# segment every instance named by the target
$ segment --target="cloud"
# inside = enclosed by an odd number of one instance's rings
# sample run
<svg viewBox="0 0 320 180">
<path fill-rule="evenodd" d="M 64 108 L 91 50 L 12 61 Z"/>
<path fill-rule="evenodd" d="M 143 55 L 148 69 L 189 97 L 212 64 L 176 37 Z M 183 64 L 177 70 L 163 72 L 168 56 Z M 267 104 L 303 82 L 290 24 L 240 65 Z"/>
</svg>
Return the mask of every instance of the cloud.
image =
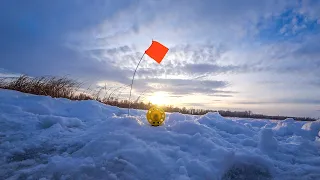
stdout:
<svg viewBox="0 0 320 180">
<path fill-rule="evenodd" d="M 123 82 L 127 80 L 127 71 L 124 71 L 108 63 L 99 61 L 89 56 L 83 56 L 73 49 L 69 49 L 66 45 L 66 40 L 70 33 L 81 31 L 97 25 L 107 18 L 115 14 L 119 8 L 125 8 L 132 5 L 133 1 L 123 1 L 120 3 L 112 2 L 112 8 L 110 8 L 110 1 L 98 1 L 92 2 L 71 0 L 67 1 L 59 0 L 52 2 L 35 1 L 31 3 L 12 1 L 1 2 L 0 21 L 2 27 L 0 31 L 0 61 L 1 67 L 14 72 L 23 73 L 35 76 L 42 75 L 69 75 L 73 77 L 79 77 L 94 80 L 98 80 L 107 78 L 113 80 Z"/>
<path fill-rule="evenodd" d="M 304 0 L 303 2 L 302 0 L 298 11 L 302 14 L 312 19 L 319 19 L 320 17 L 320 3 L 319 1 L 311 0 Z"/>
<path fill-rule="evenodd" d="M 300 58 L 308 59 L 310 60 L 317 61 L 319 64 L 320 60 L 319 58 L 320 54 L 320 45 L 319 40 L 320 42 L 320 36 L 318 35 L 311 35 L 313 36 L 306 37 L 304 41 L 305 42 L 300 43 L 300 46 L 293 52 L 294 54 L 294 56 L 298 56 Z"/>
<path fill-rule="evenodd" d="M 160 77 L 164 75 L 183 75 L 187 77 L 201 76 L 205 76 L 209 74 L 221 74 L 231 72 L 244 72 L 246 67 L 241 67 L 230 65 L 223 66 L 217 64 L 219 59 L 226 51 L 222 45 L 217 45 L 201 43 L 203 44 L 191 45 L 189 44 L 170 47 L 170 51 L 160 65 L 158 64 L 147 56 L 145 56 L 139 67 L 137 75 L 142 78 L 147 78 Z M 142 54 L 138 52 L 134 46 L 126 46 L 111 47 L 103 49 L 99 48 L 94 48 L 87 50 L 88 54 L 102 61 L 108 60 L 108 62 L 119 68 L 129 71 L 134 70 Z"/>
<path fill-rule="evenodd" d="M 183 68 L 184 70 L 190 74 L 204 74 L 209 73 L 214 74 L 225 73 L 232 72 L 238 69 L 240 67 L 230 65 L 226 66 L 221 66 L 214 64 L 186 64 Z"/>
<path fill-rule="evenodd" d="M 8 78 L 15 77 L 19 77 L 21 74 L 8 71 L 8 70 L 1 68 L 0 69 L 0 78 Z"/>
<path fill-rule="evenodd" d="M 316 81 L 314 81 L 310 82 L 310 84 L 316 87 L 320 87 L 320 80 Z"/>
<path fill-rule="evenodd" d="M 239 104 L 256 105 L 273 104 L 308 104 L 319 105 L 320 103 L 320 99 L 293 99 L 295 98 L 289 99 L 284 99 L 278 98 L 280 99 L 275 99 L 271 101 L 244 101 L 234 102 L 235 104 Z"/>
<path fill-rule="evenodd" d="M 291 42 L 284 47 L 278 44 L 279 50 L 284 50 L 285 53 L 280 57 L 270 62 L 278 61 L 273 65 L 269 67 L 271 71 L 275 71 L 279 73 L 310 73 L 317 74 L 318 71 L 320 71 L 320 61 L 319 57 L 320 53 L 320 43 L 319 45 L 320 38 L 319 33 L 315 35 L 311 35 L 303 38 L 303 42 Z M 287 51 L 283 48 L 291 49 Z M 269 51 L 270 54 L 275 52 Z"/>
<path fill-rule="evenodd" d="M 281 27 L 282 24 L 282 28 L 279 31 L 281 34 L 287 37 L 290 36 L 295 36 L 303 32 L 305 32 L 307 31 L 314 26 L 315 23 L 317 23 L 317 19 L 310 19 L 309 17 L 302 13 L 293 9 L 289 9 L 280 15 L 276 21 L 280 21 L 281 19 L 282 23 L 278 22 Z"/>
<path fill-rule="evenodd" d="M 194 102 L 196 103 L 184 103 L 183 106 L 189 107 L 204 108 L 211 104 L 212 103 L 198 103 Z"/>
<path fill-rule="evenodd" d="M 221 97 L 233 97 L 233 95 L 227 94 L 213 94 L 208 96 Z M 222 92 L 223 92 L 223 91 L 222 90 Z"/>
<path fill-rule="evenodd" d="M 261 52 L 252 51 L 255 47 L 251 47 L 252 57 L 246 57 L 245 51 L 240 57 L 231 57 L 236 60 L 228 61 L 228 55 L 233 53 L 239 47 L 234 44 L 242 45 L 245 41 L 237 35 L 233 36 L 235 30 L 245 31 L 248 26 L 248 21 L 250 21 L 250 26 L 254 27 L 261 22 L 261 18 L 266 19 L 278 16 L 282 18 L 281 14 L 283 10 L 288 7 L 295 7 L 294 3 L 282 2 L 276 6 L 271 1 L 262 1 L 258 3 L 251 1 L 246 1 L 240 4 L 235 8 L 233 1 L 210 1 L 192 2 L 186 3 L 182 1 L 169 2 L 169 1 L 140 3 L 122 12 L 101 24 L 98 28 L 93 31 L 88 32 L 93 36 L 83 39 L 92 50 L 90 54 L 100 60 L 106 60 L 114 66 L 129 71 L 134 69 L 142 53 L 147 46 L 152 36 L 170 47 L 170 52 L 166 58 L 160 66 L 152 61 L 145 60 L 140 66 L 138 75 L 142 78 L 148 78 L 157 77 L 165 75 L 183 75 L 187 77 L 203 75 L 204 76 L 231 73 L 235 74 L 257 72 L 298 73 L 308 68 L 302 68 L 301 64 L 288 63 L 283 60 L 273 63 L 275 61 L 284 56 L 289 60 L 289 54 L 294 50 L 284 50 L 289 46 L 275 44 L 272 46 L 278 46 L 280 50 L 275 48 L 261 47 Z M 138 17 L 143 17 L 150 12 L 150 18 L 143 18 L 136 20 L 132 18 L 132 14 L 140 15 Z M 265 55 L 261 61 L 255 60 L 257 54 Z M 175 23 L 180 32 L 176 33 L 171 24 Z M 185 27 L 196 21 L 200 28 L 193 26 Z M 146 42 L 142 44 L 131 44 L 128 42 L 137 41 Z M 204 41 L 211 33 L 210 39 L 215 39 L 216 41 Z M 183 14 L 193 7 L 194 13 Z M 160 26 L 167 34 L 159 33 L 163 31 L 156 31 Z M 162 16 L 171 16 L 165 23 Z M 246 10 L 247 6 L 253 7 L 250 13 Z M 215 24 L 207 24 L 211 20 L 215 20 Z M 221 14 L 225 15 L 222 22 L 220 18 Z M 146 11 L 142 10 L 147 7 L 150 8 Z M 235 23 L 235 17 L 240 18 Z M 233 24 L 233 28 L 230 28 L 229 24 Z M 198 39 L 194 40 L 195 34 Z M 177 14 L 177 9 L 181 10 Z M 212 31 L 210 33 L 206 32 L 208 30 Z M 181 43 L 182 38 L 185 42 Z M 146 41 L 146 37 L 150 38 Z M 275 59 L 270 61 L 270 58 Z"/>
<path fill-rule="evenodd" d="M 221 102 L 223 100 L 213 100 L 213 102 Z"/>
<path fill-rule="evenodd" d="M 181 95 L 202 94 L 211 94 L 224 92 L 226 91 L 220 90 L 228 86 L 228 83 L 224 81 L 218 81 L 208 80 L 202 81 L 186 79 L 136 79 L 134 88 L 141 92 L 145 90 L 146 89 L 150 89 L 150 91 L 163 91 L 168 92 L 174 95 Z"/>
</svg>

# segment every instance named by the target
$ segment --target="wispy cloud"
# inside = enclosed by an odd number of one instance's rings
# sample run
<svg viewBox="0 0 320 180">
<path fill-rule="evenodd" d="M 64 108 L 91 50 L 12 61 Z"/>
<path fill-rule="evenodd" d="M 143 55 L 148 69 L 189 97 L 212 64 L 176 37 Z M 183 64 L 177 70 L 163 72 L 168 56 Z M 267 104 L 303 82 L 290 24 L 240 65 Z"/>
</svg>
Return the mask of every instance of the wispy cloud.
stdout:
<svg viewBox="0 0 320 180">
<path fill-rule="evenodd" d="M 245 101 L 233 102 L 236 104 L 245 104 L 256 105 L 273 104 L 307 104 L 320 105 L 320 99 L 275 99 L 277 100 L 267 101 Z"/>
<path fill-rule="evenodd" d="M 180 95 L 184 95 L 189 94 L 189 95 L 198 93 L 201 94 L 211 94 L 223 92 L 225 91 L 219 90 L 228 86 L 228 83 L 224 81 L 216 81 L 208 80 L 202 81 L 186 79 L 140 79 L 135 82 L 135 86 L 136 84 L 138 90 L 142 91 L 145 89 L 149 89 L 153 91 L 164 91 L 172 93 L 170 94 Z"/>
</svg>

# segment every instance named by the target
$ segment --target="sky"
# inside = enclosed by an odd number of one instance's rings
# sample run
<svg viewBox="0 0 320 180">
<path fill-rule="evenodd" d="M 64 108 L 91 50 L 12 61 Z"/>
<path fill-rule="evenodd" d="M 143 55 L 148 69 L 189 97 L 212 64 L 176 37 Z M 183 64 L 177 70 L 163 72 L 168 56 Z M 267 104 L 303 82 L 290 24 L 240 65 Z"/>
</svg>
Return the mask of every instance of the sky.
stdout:
<svg viewBox="0 0 320 180">
<path fill-rule="evenodd" d="M 137 97 L 143 93 L 143 99 L 148 100 L 159 96 L 164 103 L 180 106 L 218 110 L 230 110 L 239 111 L 250 110 L 254 113 L 273 115 L 320 117 L 320 0 L 245 0 L 241 1 L 227 0 L 118 0 L 71 0 L 41 1 L 5 0 L 0 2 L 0 75 L 13 74 L 26 74 L 30 76 L 67 76 L 83 82 L 86 86 L 95 85 L 118 87 L 130 84 L 134 70 L 141 56 L 150 45 L 152 40 L 156 40 L 170 49 L 160 65 L 148 56 L 144 56 L 136 75 L 133 87 L 133 98 Z M 122 98 L 128 98 L 128 87 L 123 93 Z"/>
</svg>

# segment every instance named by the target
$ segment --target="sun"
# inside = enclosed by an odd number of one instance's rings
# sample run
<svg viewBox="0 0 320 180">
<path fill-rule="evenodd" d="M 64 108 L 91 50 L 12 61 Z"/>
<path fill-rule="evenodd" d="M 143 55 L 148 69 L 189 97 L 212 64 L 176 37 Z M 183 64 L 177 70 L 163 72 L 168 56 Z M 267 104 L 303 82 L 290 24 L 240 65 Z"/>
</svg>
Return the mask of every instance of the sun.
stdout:
<svg viewBox="0 0 320 180">
<path fill-rule="evenodd" d="M 156 92 L 154 93 L 148 98 L 151 103 L 157 105 L 164 105 L 169 103 L 168 97 L 167 93 L 163 92 Z"/>
</svg>

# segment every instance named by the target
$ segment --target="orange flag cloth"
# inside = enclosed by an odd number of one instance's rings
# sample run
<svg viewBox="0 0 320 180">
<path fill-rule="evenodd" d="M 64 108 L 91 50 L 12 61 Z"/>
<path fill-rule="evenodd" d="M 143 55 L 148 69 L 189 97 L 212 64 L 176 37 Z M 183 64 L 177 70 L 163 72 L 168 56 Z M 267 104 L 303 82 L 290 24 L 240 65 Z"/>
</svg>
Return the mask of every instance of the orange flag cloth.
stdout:
<svg viewBox="0 0 320 180">
<path fill-rule="evenodd" d="M 160 43 L 156 41 L 152 41 L 152 44 L 150 46 L 145 52 L 148 56 L 155 60 L 156 62 L 160 64 L 164 57 L 168 51 L 169 49 Z"/>
</svg>

